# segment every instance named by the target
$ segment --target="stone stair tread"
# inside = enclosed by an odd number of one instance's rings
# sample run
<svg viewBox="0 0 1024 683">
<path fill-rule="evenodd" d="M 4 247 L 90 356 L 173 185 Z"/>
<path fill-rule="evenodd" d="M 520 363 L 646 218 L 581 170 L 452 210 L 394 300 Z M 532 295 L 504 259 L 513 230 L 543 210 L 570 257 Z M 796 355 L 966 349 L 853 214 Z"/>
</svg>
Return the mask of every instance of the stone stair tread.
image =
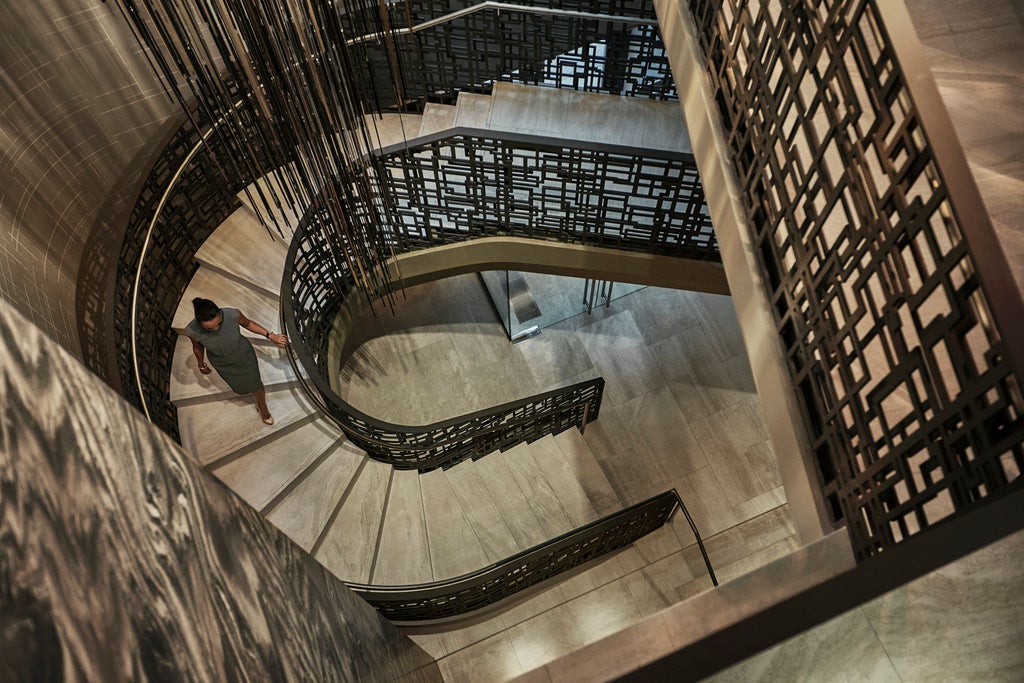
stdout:
<svg viewBox="0 0 1024 683">
<path fill-rule="evenodd" d="M 488 126 L 491 130 L 515 132 L 574 140 L 609 143 L 639 148 L 692 152 L 688 133 L 677 103 L 578 91 L 500 82 L 494 85 Z"/>
<path fill-rule="evenodd" d="M 245 191 L 239 193 L 238 197 L 244 206 L 248 208 L 254 213 L 254 217 L 261 216 L 267 223 L 272 231 L 282 230 L 287 236 L 289 230 L 294 231 L 297 227 L 305 207 L 292 207 L 287 202 L 287 194 L 272 173 L 258 179 L 247 187 Z M 269 215 L 260 198 L 260 191 L 271 205 Z M 281 201 L 281 207 L 276 206 L 274 195 Z M 285 167 L 285 173 L 289 168 Z"/>
<path fill-rule="evenodd" d="M 242 206 L 224 221 L 204 243 L 195 256 L 202 263 L 240 278 L 269 293 L 279 294 L 287 253 L 287 243 L 280 238 L 274 239 L 249 206 Z M 271 225 L 270 231 L 275 232 Z"/>
<path fill-rule="evenodd" d="M 274 388 L 267 388 L 267 398 L 268 406 L 275 420 L 275 424 L 271 426 L 263 424 L 255 407 L 254 399 L 250 396 L 227 398 L 220 401 L 178 407 L 179 430 L 182 446 L 205 466 L 257 440 L 268 436 L 313 413 L 315 409 L 301 388 L 289 384 Z"/>
<path fill-rule="evenodd" d="M 521 444 L 504 453 L 504 458 L 515 481 L 529 502 L 537 519 L 545 533 L 545 540 L 554 538 L 578 526 L 572 520 L 561 505 L 558 494 L 551 486 L 544 471 L 538 464 L 532 450 L 532 446 L 528 444 Z"/>
<path fill-rule="evenodd" d="M 512 448 L 508 452 L 500 454 L 491 454 L 475 462 L 475 470 L 479 473 L 488 494 L 501 515 L 516 546 L 520 548 L 529 548 L 550 539 L 534 513 L 533 503 L 520 487 L 514 478 L 506 459 Z"/>
<path fill-rule="evenodd" d="M 177 340 L 172 361 L 169 395 L 172 403 L 195 402 L 206 399 L 216 400 L 222 397 L 234 397 L 233 392 L 215 370 L 210 375 L 203 375 L 198 370 L 190 338 L 181 335 Z M 254 344 L 264 386 L 270 387 L 295 381 L 295 374 L 288 360 L 286 351 L 274 345 Z"/>
<path fill-rule="evenodd" d="M 377 548 L 381 518 L 393 469 L 384 463 L 368 460 L 353 485 L 336 518 L 327 531 L 315 557 L 336 576 L 345 581 L 368 584 Z"/>
<path fill-rule="evenodd" d="M 288 496 L 268 513 L 267 519 L 280 529 L 305 550 L 309 552 L 327 523 L 336 505 L 358 471 L 359 466 L 366 456 L 352 448 L 336 446 L 312 472 L 300 482 Z"/>
<path fill-rule="evenodd" d="M 422 137 L 440 131 L 450 129 L 454 126 L 456 111 L 456 107 L 452 105 L 444 105 L 433 103 L 428 103 L 424 108 L 419 132 L 418 136 Z"/>
<path fill-rule="evenodd" d="M 312 421 L 263 444 L 239 458 L 232 460 L 223 466 L 213 469 L 214 474 L 248 503 L 258 510 L 262 510 L 298 476 L 304 472 L 327 448 L 341 437 L 337 430 L 320 421 Z"/>
<path fill-rule="evenodd" d="M 464 462 L 447 471 L 446 475 L 478 538 L 490 563 L 501 560 L 529 547 L 528 545 L 518 545 L 502 513 L 481 474 L 477 462 Z M 516 486 L 507 470 L 493 469 L 489 472 L 493 476 L 505 473 L 505 481 L 495 479 L 490 482 L 497 490 L 506 490 L 510 487 Z M 490 454 L 487 458 L 500 458 L 500 454 Z"/>
<path fill-rule="evenodd" d="M 280 317 L 278 300 L 263 293 L 229 278 L 209 268 L 201 266 L 196 272 L 185 293 L 174 315 L 172 326 L 179 334 L 185 334 L 185 328 L 194 317 L 192 298 L 203 297 L 214 301 L 218 306 L 238 309 L 248 318 L 272 330 L 278 330 Z M 252 336 L 258 340 L 262 337 Z"/>
<path fill-rule="evenodd" d="M 380 116 L 366 115 L 364 119 L 369 130 L 371 144 L 375 150 L 411 140 L 417 137 L 421 128 L 423 116 L 405 113 L 400 114 L 384 114 Z"/>
<path fill-rule="evenodd" d="M 596 511 L 601 517 L 617 512 L 625 507 L 614 490 L 599 462 L 590 449 L 583 436 L 577 429 L 569 429 L 553 437 L 562 453 L 564 459 L 587 494 Z"/>
<path fill-rule="evenodd" d="M 497 81 L 492 88 L 492 102 L 489 120 L 489 129 L 555 137 L 561 137 L 565 129 L 565 120 L 568 115 L 568 98 L 560 89 L 528 86 Z"/>
<path fill-rule="evenodd" d="M 403 585 L 433 581 L 427 537 L 427 532 L 420 483 L 420 474 L 416 471 L 396 471 L 392 474 L 392 482 L 383 524 L 377 559 L 372 580 L 375 585 Z"/>
<path fill-rule="evenodd" d="M 547 436 L 530 444 L 529 447 L 534 456 L 534 460 L 551 488 L 557 496 L 560 506 L 565 512 L 574 528 L 582 526 L 600 517 L 593 505 L 587 493 L 566 461 L 561 450 L 553 437 Z"/>
<path fill-rule="evenodd" d="M 474 93 L 460 92 L 457 99 L 455 117 L 453 123 L 455 127 L 463 127 L 484 129 L 488 127 L 492 102 L 492 96 Z"/>
<path fill-rule="evenodd" d="M 443 469 L 420 475 L 420 479 L 431 563 L 435 580 L 453 578 L 483 568 L 489 564 L 488 558 L 463 510 Z"/>
</svg>

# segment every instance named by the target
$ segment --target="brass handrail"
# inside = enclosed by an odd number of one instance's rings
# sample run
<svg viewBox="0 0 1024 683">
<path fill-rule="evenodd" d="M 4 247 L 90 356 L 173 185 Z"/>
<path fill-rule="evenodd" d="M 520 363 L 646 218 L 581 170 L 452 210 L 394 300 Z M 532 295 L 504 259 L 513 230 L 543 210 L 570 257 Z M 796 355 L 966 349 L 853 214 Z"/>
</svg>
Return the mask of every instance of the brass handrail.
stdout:
<svg viewBox="0 0 1024 683">
<path fill-rule="evenodd" d="M 132 368 L 139 397 L 139 402 L 146 419 L 152 421 L 146 400 L 139 368 L 137 342 L 137 315 L 139 291 L 146 256 L 152 237 L 153 231 L 162 214 L 163 209 L 179 179 L 196 154 L 205 146 L 206 142 L 228 116 L 224 115 L 210 126 L 180 163 L 163 192 L 147 228 L 138 259 L 132 290 L 132 297 L 130 311 L 130 339 L 132 359 Z M 244 100 L 237 100 L 233 106 L 236 110 Z"/>
</svg>

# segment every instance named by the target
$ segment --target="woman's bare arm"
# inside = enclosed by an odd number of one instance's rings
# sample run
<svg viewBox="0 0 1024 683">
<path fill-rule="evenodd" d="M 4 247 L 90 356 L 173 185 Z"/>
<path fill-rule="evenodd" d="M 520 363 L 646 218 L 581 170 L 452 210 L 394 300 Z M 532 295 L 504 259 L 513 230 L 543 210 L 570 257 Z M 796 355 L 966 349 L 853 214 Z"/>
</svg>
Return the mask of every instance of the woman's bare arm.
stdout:
<svg viewBox="0 0 1024 683">
<path fill-rule="evenodd" d="M 286 335 L 271 332 L 266 328 L 259 324 L 247 318 L 239 311 L 239 326 L 252 332 L 265 337 L 273 342 L 280 347 L 285 347 L 288 343 L 288 339 Z"/>
<path fill-rule="evenodd" d="M 211 368 L 205 363 L 205 348 L 199 341 L 192 339 L 193 352 L 197 360 L 199 369 L 202 374 L 210 374 Z"/>
</svg>

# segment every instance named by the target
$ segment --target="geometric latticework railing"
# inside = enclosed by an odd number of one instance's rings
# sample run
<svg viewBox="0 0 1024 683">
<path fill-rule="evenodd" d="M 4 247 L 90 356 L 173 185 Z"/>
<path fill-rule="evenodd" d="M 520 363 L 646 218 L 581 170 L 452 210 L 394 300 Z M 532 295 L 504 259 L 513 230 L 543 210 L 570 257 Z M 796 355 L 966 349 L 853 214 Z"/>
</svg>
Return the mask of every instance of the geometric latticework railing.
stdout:
<svg viewBox="0 0 1024 683">
<path fill-rule="evenodd" d="M 1024 421 L 1019 352 L 1019 342 L 1020 299 L 988 283 L 1004 282 L 1001 259 L 979 260 L 965 234 L 991 229 L 986 218 L 965 223 L 955 199 L 967 188 L 950 186 L 929 131 L 897 57 L 899 46 L 887 31 L 877 2 L 864 0 L 782 2 L 726 0 L 689 0 L 699 43 L 794 386 L 804 412 L 825 493 L 836 517 L 845 520 L 858 558 L 866 558 L 938 522 L 1022 486 Z"/>
<path fill-rule="evenodd" d="M 574 427 L 582 429 L 599 415 L 604 382 L 600 377 L 428 425 L 399 425 L 376 419 L 351 406 L 334 391 L 327 378 L 331 328 L 338 310 L 348 297 L 364 297 L 355 287 L 346 264 L 335 259 L 323 226 L 311 211 L 304 217 L 291 244 L 282 283 L 282 317 L 285 330 L 293 342 L 289 350 L 295 359 L 299 377 L 318 407 L 343 430 L 347 438 L 374 459 L 391 465 L 396 469 L 426 472 L 439 468 L 448 468 L 468 459 L 474 459 Z"/>
<path fill-rule="evenodd" d="M 650 5 L 624 14 L 618 3 L 592 3 L 582 11 L 589 15 L 556 15 L 533 11 L 517 3 L 501 7 L 477 6 L 470 12 L 445 19 L 443 23 L 415 27 L 413 32 L 396 34 L 390 38 L 396 46 L 401 70 L 395 73 L 388 51 L 374 38 L 358 39 L 370 69 L 367 82 L 376 86 L 372 95 L 377 105 L 391 105 L 390 79 L 396 78 L 406 106 L 414 100 L 449 101 L 460 91 L 489 93 L 494 82 L 500 81 L 673 101 L 677 96 L 664 49 Z M 409 10 L 413 25 L 432 20 L 462 8 L 445 2 L 413 3 Z M 392 12 L 392 26 L 405 26 L 407 20 L 404 5 L 401 12 Z M 623 18 L 598 16 L 608 10 Z"/>
<path fill-rule="evenodd" d="M 396 221 L 393 248 L 401 253 L 490 236 L 509 236 L 624 249 L 713 261 L 720 259 L 692 155 L 583 143 L 577 149 L 550 139 L 502 133 L 459 129 L 410 141 L 409 145 L 380 150 L 377 170 L 384 175 Z M 328 380 L 331 331 L 348 297 L 361 296 L 345 263 L 332 252 L 332 234 L 324 216 L 311 211 L 304 216 L 290 248 L 282 284 L 284 324 L 293 341 L 293 350 L 312 385 L 311 394 L 354 442 L 375 458 L 401 469 L 427 470 L 442 467 L 573 427 L 580 428 L 597 417 L 604 381 L 598 378 L 435 424 L 422 426 L 394 425 L 364 415 L 339 397 Z M 349 215 L 359 215 L 359 207 L 349 207 Z"/>
<path fill-rule="evenodd" d="M 693 154 L 576 141 L 559 142 L 549 138 L 474 129 L 456 128 L 381 150 L 387 188 L 394 205 L 396 249 L 406 251 L 487 236 L 513 236 L 636 251 L 701 260 L 719 261 L 720 257 Z"/>
<path fill-rule="evenodd" d="M 521 552 L 484 569 L 454 579 L 412 586 L 384 586 L 347 584 L 391 621 L 408 622 L 443 619 L 466 614 L 494 604 L 523 590 L 627 546 L 670 521 L 677 510 L 682 510 L 686 516 L 703 556 L 713 585 L 717 583 L 699 534 L 676 491 L 672 490 L 656 496 L 539 545 Z"/>
</svg>

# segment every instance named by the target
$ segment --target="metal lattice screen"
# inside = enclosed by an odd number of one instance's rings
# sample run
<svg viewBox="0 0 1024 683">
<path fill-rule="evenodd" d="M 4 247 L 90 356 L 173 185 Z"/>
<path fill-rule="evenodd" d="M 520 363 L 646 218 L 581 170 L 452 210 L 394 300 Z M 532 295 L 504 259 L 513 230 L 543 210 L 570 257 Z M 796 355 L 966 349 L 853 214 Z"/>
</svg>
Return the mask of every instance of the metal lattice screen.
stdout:
<svg viewBox="0 0 1024 683">
<path fill-rule="evenodd" d="M 494 82 L 499 81 L 664 100 L 678 99 L 651 4 L 612 0 L 595 0 L 587 2 L 523 2 L 495 8 L 457 0 L 418 0 L 391 7 L 388 18 L 389 25 L 402 31 L 414 26 L 414 33 L 398 33 L 386 38 L 377 31 L 355 37 L 353 42 L 361 47 L 368 75 L 361 87 L 362 97 L 375 108 L 395 106 L 400 101 L 406 108 L 418 101 L 450 101 L 461 91 L 489 93 Z M 551 10 L 580 14 L 547 14 Z M 471 8 L 467 13 L 448 16 Z M 439 20 L 436 25 L 421 25 Z M 365 22 L 368 30 L 374 22 Z"/>
<path fill-rule="evenodd" d="M 656 253 L 702 260 L 719 260 L 718 248 L 693 155 L 685 153 L 650 150 L 639 151 L 594 143 L 574 142 L 571 147 L 524 135 L 467 130 L 385 156 L 383 161 L 395 219 L 395 238 L 400 252 L 484 236 L 507 235 Z"/>
<path fill-rule="evenodd" d="M 527 12 L 483 11 L 415 34 L 416 64 L 421 96 L 429 97 L 450 92 L 453 86 L 463 90 L 485 91 L 496 80 L 577 90 L 656 99 L 677 99 L 663 45 L 655 26 L 538 15 Z"/>
<path fill-rule="evenodd" d="M 724 0 L 690 0 L 690 6 L 778 326 L 809 429 L 824 490 L 836 516 L 846 519 L 858 558 L 868 557 L 948 517 L 1022 485 L 1024 425 L 1019 369 L 1014 367 L 977 259 L 968 244 L 950 192 L 875 2 L 864 0 L 787 2 Z"/>
</svg>

